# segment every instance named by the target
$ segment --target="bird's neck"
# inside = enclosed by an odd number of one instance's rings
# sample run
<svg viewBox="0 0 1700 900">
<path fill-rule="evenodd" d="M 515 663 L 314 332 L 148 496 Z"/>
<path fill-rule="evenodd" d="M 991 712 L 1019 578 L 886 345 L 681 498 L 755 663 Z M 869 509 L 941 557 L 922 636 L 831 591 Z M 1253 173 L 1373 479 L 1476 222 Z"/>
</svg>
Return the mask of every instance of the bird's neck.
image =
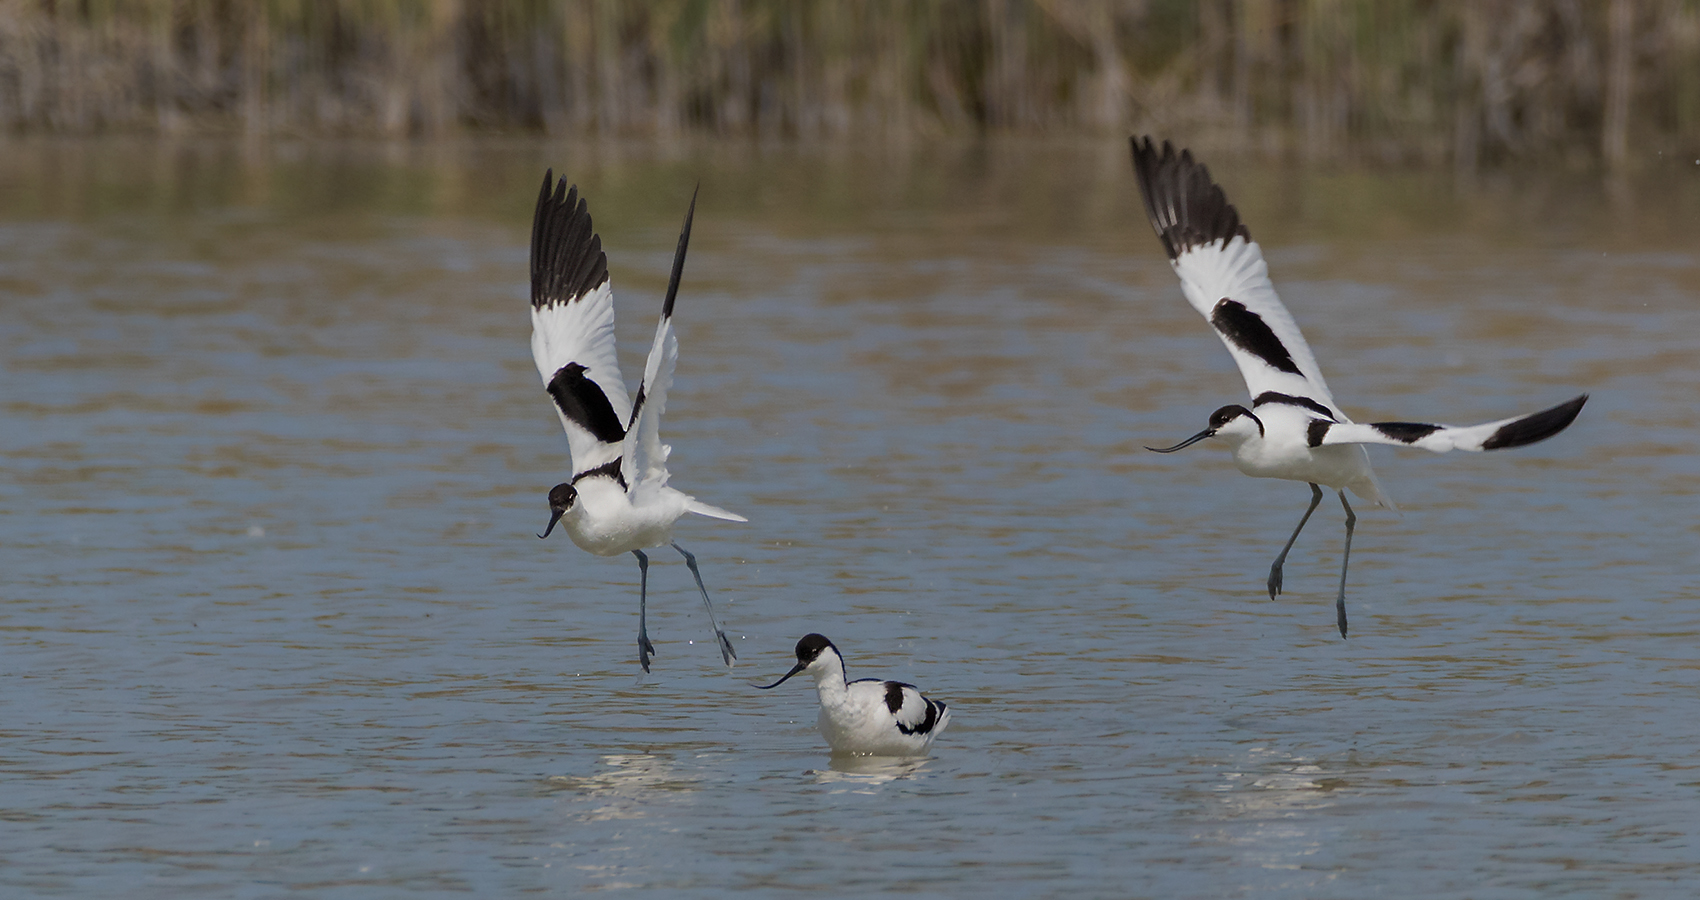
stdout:
<svg viewBox="0 0 1700 900">
<path fill-rule="evenodd" d="M 1237 453 L 1241 452 L 1242 448 L 1254 449 L 1262 443 L 1262 437 L 1254 433 L 1249 434 L 1245 433 L 1234 432 L 1216 435 L 1218 439 L 1224 442 L 1231 451 Z"/>
<path fill-rule="evenodd" d="M 1234 434 L 1221 436 L 1236 462 L 1244 471 L 1246 466 L 1254 465 L 1264 452 L 1266 446 L 1263 438 L 1257 435 Z"/>
<path fill-rule="evenodd" d="M 846 672 L 842 659 L 834 654 L 828 665 L 824 666 L 815 672 L 815 680 L 818 693 L 824 699 L 830 696 L 841 696 L 847 693 L 848 687 Z"/>
</svg>

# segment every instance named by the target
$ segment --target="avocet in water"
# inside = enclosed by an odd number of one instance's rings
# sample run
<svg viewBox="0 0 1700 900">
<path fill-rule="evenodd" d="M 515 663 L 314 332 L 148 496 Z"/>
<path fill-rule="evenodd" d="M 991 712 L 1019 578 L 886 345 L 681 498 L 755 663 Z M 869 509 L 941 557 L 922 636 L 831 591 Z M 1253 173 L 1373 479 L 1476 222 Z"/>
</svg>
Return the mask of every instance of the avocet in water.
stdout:
<svg viewBox="0 0 1700 900">
<path fill-rule="evenodd" d="M 537 367 L 567 435 L 574 475 L 548 492 L 551 515 L 543 539 L 559 524 L 575 545 L 596 555 L 613 556 L 629 552 L 637 558 L 640 574 L 639 661 L 646 673 L 654 650 L 646 631 L 647 557 L 643 549 L 670 545 L 682 554 L 697 584 L 724 660 L 729 667 L 736 654 L 716 619 L 694 555 L 672 540 L 672 527 L 686 512 L 741 523 L 747 519 L 667 487 L 669 447 L 659 439 L 659 425 L 679 352 L 671 320 L 694 215 L 695 195 L 685 217 L 659 322 L 635 401 L 629 398 L 617 364 L 613 304 L 606 258 L 582 197 L 547 171 L 535 211 L 531 250 L 532 349 Z"/>
<path fill-rule="evenodd" d="M 1166 141 L 1159 152 L 1150 139 L 1132 139 L 1133 163 L 1148 215 L 1179 278 L 1186 298 L 1210 323 L 1235 360 L 1252 398 L 1251 406 L 1226 405 L 1211 414 L 1207 428 L 1174 446 L 1148 449 L 1167 454 L 1212 437 L 1226 442 L 1243 474 L 1308 482 L 1312 490 L 1311 503 L 1271 567 L 1266 587 L 1272 600 L 1282 589 L 1282 566 L 1294 541 L 1322 499 L 1321 484 L 1336 490 L 1345 512 L 1346 537 L 1336 604 L 1338 630 L 1346 636 L 1345 584 L 1355 517 L 1345 491 L 1397 512 L 1372 470 L 1363 445 L 1373 443 L 1416 447 L 1436 452 L 1495 450 L 1528 445 L 1553 436 L 1571 424 L 1586 401 L 1586 394 L 1538 413 L 1465 427 L 1409 422 L 1354 423 L 1338 408 L 1296 323 L 1275 293 L 1260 249 L 1206 169 L 1185 150 L 1179 153 Z"/>
<path fill-rule="evenodd" d="M 873 679 L 847 680 L 843 658 L 833 643 L 822 635 L 813 632 L 800 639 L 796 647 L 797 664 L 773 685 L 754 685 L 766 691 L 803 672 L 814 678 L 821 707 L 817 725 L 835 755 L 884 756 L 924 756 L 935 738 L 950 724 L 950 713 L 945 703 L 926 699 L 913 684 Z"/>
</svg>

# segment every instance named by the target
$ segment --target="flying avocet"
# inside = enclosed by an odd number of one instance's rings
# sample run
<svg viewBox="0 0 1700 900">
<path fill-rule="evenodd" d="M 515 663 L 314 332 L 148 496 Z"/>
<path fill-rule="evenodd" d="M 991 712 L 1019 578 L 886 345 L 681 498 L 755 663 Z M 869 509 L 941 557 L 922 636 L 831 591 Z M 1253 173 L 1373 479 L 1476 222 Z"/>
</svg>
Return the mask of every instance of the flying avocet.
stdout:
<svg viewBox="0 0 1700 900">
<path fill-rule="evenodd" d="M 1160 152 L 1149 138 L 1132 140 L 1133 163 L 1147 213 L 1182 284 L 1184 296 L 1209 321 L 1236 362 L 1252 398 L 1251 408 L 1227 404 L 1211 414 L 1207 429 L 1169 448 L 1146 448 L 1168 454 L 1213 436 L 1226 442 L 1243 474 L 1308 482 L 1313 492 L 1309 506 L 1271 567 L 1267 583 L 1271 600 L 1282 591 L 1282 567 L 1291 546 L 1323 497 L 1321 484 L 1337 491 L 1345 513 L 1346 538 L 1336 605 L 1338 631 L 1346 636 L 1345 583 L 1355 517 L 1344 490 L 1398 512 L 1373 473 L 1364 443 L 1412 446 L 1436 452 L 1495 450 L 1528 445 L 1555 435 L 1571 424 L 1588 398 L 1586 394 L 1535 414 L 1464 427 L 1409 422 L 1353 423 L 1334 402 L 1313 355 L 1292 317 L 1276 295 L 1259 247 L 1205 167 L 1164 141 Z"/>
<path fill-rule="evenodd" d="M 747 519 L 667 487 L 669 446 L 659 440 L 659 425 L 679 351 L 671 319 L 684 264 L 696 199 L 694 193 L 679 239 L 661 315 L 634 404 L 629 398 L 616 359 L 614 310 L 606 258 L 582 197 L 562 179 L 554 185 L 552 171 L 546 173 L 535 211 L 531 250 L 532 349 L 536 365 L 567 435 L 574 475 L 549 491 L 550 519 L 542 539 L 559 523 L 576 546 L 603 557 L 631 552 L 638 560 L 640 576 L 639 660 L 646 673 L 654 650 L 646 632 L 647 556 L 642 550 L 671 544 L 684 558 L 698 586 L 725 663 L 729 666 L 736 654 L 717 622 L 694 555 L 672 540 L 672 526 L 685 512 L 742 523 Z"/>
<path fill-rule="evenodd" d="M 802 637 L 796 647 L 797 664 L 774 684 L 754 686 L 767 691 L 801 672 L 814 676 L 821 709 L 817 725 L 835 755 L 880 756 L 924 756 L 934 739 L 949 725 L 950 713 L 945 703 L 926 699 L 913 684 L 873 679 L 847 681 L 843 658 L 831 641 L 816 632 Z"/>
</svg>

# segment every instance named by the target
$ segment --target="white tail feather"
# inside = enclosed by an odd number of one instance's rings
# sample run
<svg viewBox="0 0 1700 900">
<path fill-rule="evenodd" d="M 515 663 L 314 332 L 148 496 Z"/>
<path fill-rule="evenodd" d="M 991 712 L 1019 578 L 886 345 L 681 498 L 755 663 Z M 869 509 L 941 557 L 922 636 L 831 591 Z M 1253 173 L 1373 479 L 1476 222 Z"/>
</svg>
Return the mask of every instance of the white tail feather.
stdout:
<svg viewBox="0 0 1700 900">
<path fill-rule="evenodd" d="M 703 503 L 691 497 L 686 504 L 686 511 L 692 513 L 712 518 L 737 522 L 748 522 L 745 517 L 711 505 Z"/>
</svg>

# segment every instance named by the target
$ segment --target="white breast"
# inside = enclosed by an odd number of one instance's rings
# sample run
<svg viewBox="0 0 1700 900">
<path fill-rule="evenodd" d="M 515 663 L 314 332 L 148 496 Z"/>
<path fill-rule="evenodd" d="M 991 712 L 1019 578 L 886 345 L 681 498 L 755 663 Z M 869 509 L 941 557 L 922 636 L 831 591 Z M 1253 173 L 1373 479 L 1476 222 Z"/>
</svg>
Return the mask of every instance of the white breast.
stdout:
<svg viewBox="0 0 1700 900">
<path fill-rule="evenodd" d="M 654 492 L 642 506 L 633 506 L 625 490 L 609 478 L 593 477 L 578 482 L 579 500 L 562 520 L 572 542 L 582 549 L 600 556 L 613 556 L 639 549 L 663 546 L 671 542 L 671 527 L 685 511 L 685 500 L 682 494 L 669 488 Z"/>
</svg>

